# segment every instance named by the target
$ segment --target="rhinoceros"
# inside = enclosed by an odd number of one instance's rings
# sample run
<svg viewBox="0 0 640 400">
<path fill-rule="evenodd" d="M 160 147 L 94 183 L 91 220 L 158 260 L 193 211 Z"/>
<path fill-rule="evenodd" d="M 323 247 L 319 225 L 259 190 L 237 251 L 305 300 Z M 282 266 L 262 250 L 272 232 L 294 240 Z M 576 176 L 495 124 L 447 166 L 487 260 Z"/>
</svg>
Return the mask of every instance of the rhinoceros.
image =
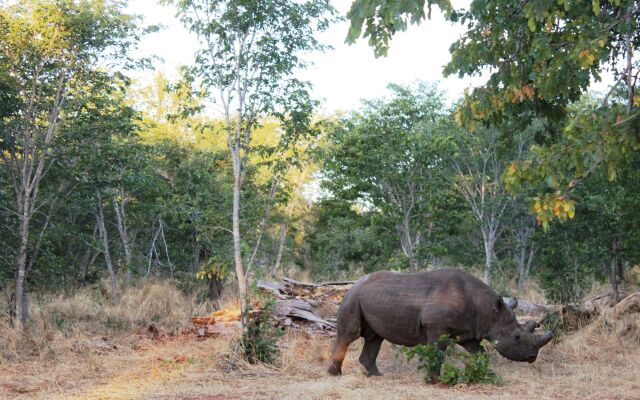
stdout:
<svg viewBox="0 0 640 400">
<path fill-rule="evenodd" d="M 366 370 L 367 376 L 381 375 L 376 365 L 376 360 L 383 340 L 410 347 L 426 343 L 438 343 L 442 335 L 450 335 L 469 352 L 483 351 L 480 342 L 484 339 L 497 342 L 496 349 L 503 356 L 511 360 L 535 362 L 539 349 L 552 340 L 553 334 L 549 332 L 540 335 L 535 333 L 536 321 L 530 321 L 522 325 L 518 322 L 513 311 L 517 304 L 506 304 L 496 292 L 477 278 L 459 269 L 441 269 L 428 272 L 404 273 L 389 271 L 380 271 L 361 277 L 346 294 L 337 314 L 337 334 L 334 345 L 332 359 L 328 371 L 331 375 L 340 375 L 348 346 L 359 337 L 363 337 L 365 341 L 359 360 Z"/>
</svg>

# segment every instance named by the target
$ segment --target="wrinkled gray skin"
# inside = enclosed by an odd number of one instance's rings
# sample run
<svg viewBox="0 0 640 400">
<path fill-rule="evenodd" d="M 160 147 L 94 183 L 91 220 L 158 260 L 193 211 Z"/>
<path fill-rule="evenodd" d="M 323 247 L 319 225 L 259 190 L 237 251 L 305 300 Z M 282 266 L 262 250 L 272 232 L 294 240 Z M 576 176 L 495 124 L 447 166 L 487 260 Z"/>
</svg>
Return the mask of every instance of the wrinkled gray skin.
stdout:
<svg viewBox="0 0 640 400">
<path fill-rule="evenodd" d="M 443 335 L 449 335 L 470 352 L 482 351 L 481 340 L 497 341 L 497 351 L 506 358 L 516 361 L 535 361 L 539 349 L 552 339 L 551 332 L 540 335 L 534 333 L 536 325 L 535 321 L 519 324 L 513 311 L 517 303 L 506 305 L 497 293 L 477 278 L 458 269 L 443 269 L 434 271 L 408 274 L 395 272 L 381 271 L 366 275 L 359 279 L 347 293 L 339 309 L 337 319 L 337 335 L 334 346 L 332 360 L 328 372 L 333 375 L 340 375 L 342 365 L 348 346 L 359 337 L 363 337 L 365 341 L 359 360 L 366 369 L 368 376 L 380 374 L 376 365 L 377 356 L 383 340 L 406 346 L 435 342 Z M 440 374 L 434 374 L 433 380 Z"/>
</svg>

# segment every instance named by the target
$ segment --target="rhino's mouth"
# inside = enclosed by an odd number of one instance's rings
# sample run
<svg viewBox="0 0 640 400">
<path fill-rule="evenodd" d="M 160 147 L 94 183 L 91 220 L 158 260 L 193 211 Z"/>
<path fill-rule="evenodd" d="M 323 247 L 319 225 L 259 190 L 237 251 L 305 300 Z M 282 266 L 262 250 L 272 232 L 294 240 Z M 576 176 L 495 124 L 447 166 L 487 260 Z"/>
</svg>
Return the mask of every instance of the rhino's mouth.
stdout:
<svg viewBox="0 0 640 400">
<path fill-rule="evenodd" d="M 528 357 L 527 360 L 528 363 L 532 363 L 537 360 L 537 355 L 532 355 Z"/>
</svg>

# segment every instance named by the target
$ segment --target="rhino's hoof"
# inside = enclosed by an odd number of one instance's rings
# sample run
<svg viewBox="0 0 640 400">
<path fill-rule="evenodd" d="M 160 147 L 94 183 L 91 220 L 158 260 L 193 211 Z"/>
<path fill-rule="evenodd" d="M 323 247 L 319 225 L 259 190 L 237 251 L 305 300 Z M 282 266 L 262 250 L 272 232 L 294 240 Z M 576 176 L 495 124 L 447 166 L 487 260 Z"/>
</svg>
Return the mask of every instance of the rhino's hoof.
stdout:
<svg viewBox="0 0 640 400">
<path fill-rule="evenodd" d="M 384 375 L 380 372 L 376 370 L 377 371 L 367 371 L 366 374 L 367 377 L 378 376 L 382 376 Z"/>
<path fill-rule="evenodd" d="M 331 365 L 328 369 L 327 371 L 329 375 L 335 376 L 339 376 L 343 374 L 342 373 L 341 368 L 336 367 L 335 365 Z"/>
</svg>

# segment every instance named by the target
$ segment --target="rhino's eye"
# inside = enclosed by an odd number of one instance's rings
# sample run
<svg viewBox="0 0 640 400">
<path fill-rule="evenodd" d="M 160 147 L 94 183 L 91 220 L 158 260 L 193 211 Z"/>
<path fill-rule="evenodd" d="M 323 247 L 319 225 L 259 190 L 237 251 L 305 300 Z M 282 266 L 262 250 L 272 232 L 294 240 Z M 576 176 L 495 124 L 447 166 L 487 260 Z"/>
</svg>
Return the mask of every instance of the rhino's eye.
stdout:
<svg viewBox="0 0 640 400">
<path fill-rule="evenodd" d="M 520 333 L 516 333 L 514 337 L 516 341 L 518 341 L 522 338 L 521 337 Z"/>
</svg>

